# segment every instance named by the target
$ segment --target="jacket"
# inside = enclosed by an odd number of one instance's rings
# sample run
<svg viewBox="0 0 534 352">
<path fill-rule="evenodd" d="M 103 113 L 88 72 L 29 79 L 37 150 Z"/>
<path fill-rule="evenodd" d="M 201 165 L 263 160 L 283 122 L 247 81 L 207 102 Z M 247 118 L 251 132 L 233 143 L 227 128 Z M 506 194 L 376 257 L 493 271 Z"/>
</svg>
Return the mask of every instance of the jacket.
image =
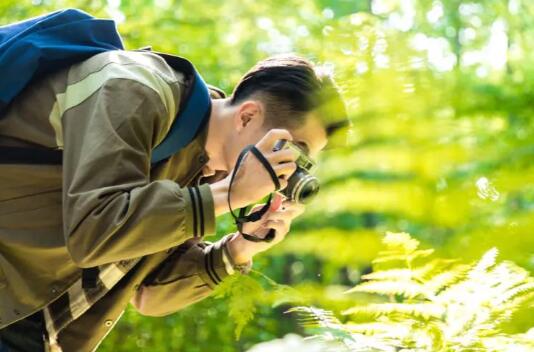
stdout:
<svg viewBox="0 0 534 352">
<path fill-rule="evenodd" d="M 144 314 L 158 316 L 170 314 L 209 295 L 226 274 L 219 245 L 208 267 L 204 249 L 208 244 L 203 237 L 214 233 L 215 223 L 213 199 L 208 184 L 199 184 L 199 172 L 209 159 L 204 149 L 208 130 L 208 123 L 190 144 L 164 163 L 150 168 L 150 152 L 166 135 L 189 87 L 190 79 L 180 72 L 173 70 L 159 55 L 149 52 L 111 51 L 94 56 L 87 60 L 33 82 L 16 98 L 0 121 L 0 145 L 63 149 L 63 165 L 0 165 L 0 329 L 39 310 L 58 297 L 81 275 L 81 269 L 113 262 L 119 263 L 141 258 L 111 290 L 60 335 L 63 344 L 78 351 L 93 350 L 117 321 L 129 302 L 141 304 Z M 151 297 L 162 297 L 151 302 L 140 302 L 142 291 L 151 290 Z M 224 92 L 211 89 L 212 98 L 224 98 Z M 199 185 L 196 194 L 189 186 Z"/>
</svg>

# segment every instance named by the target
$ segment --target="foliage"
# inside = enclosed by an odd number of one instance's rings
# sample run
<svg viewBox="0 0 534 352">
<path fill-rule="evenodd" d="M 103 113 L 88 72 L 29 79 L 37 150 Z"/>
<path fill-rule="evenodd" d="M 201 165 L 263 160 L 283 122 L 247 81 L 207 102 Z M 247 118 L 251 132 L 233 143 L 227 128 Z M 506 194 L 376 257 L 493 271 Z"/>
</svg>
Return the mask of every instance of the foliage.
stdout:
<svg viewBox="0 0 534 352">
<path fill-rule="evenodd" d="M 403 291 L 389 305 L 417 299 L 443 284 L 451 285 L 464 262 L 475 260 L 495 246 L 501 259 L 511 260 L 532 273 L 534 269 L 534 125 L 533 121 L 534 73 L 534 3 L 530 0 L 369 0 L 363 1 L 341 0 L 202 1 L 184 0 L 4 0 L 0 2 L 0 25 L 65 7 L 79 7 L 99 17 L 114 17 L 129 49 L 146 46 L 188 57 L 207 81 L 230 93 L 243 73 L 267 55 L 294 51 L 311 59 L 332 72 L 346 99 L 354 127 L 348 148 L 325 151 L 319 161 L 320 194 L 296 223 L 285 240 L 271 251 L 254 259 L 254 268 L 293 290 L 273 290 L 287 301 L 273 307 L 272 285 L 260 280 L 264 292 L 257 297 L 255 317 L 247 322 L 238 342 L 234 337 L 235 326 L 228 323 L 231 300 L 210 298 L 165 318 L 141 317 L 130 307 L 102 345 L 101 351 L 129 351 L 143 349 L 152 351 L 219 352 L 245 351 L 259 342 L 273 340 L 296 330 L 293 315 L 283 313 L 288 303 L 319 307 L 336 312 L 348 311 L 358 301 L 361 307 L 383 304 L 382 296 L 371 293 L 376 287 L 391 292 Z M 407 277 L 391 288 L 386 278 L 372 277 L 357 286 L 373 266 L 383 272 L 395 262 L 371 263 L 379 253 L 382 235 L 387 231 L 412 233 L 425 248 L 435 248 L 436 256 L 456 259 L 433 262 L 431 254 L 414 257 L 410 271 L 427 281 L 425 270 L 444 272 L 425 286 L 413 285 Z M 533 327 L 534 308 L 525 305 L 500 324 L 503 333 L 518 336 Z M 233 230 L 230 218 L 218 218 L 218 237 Z M 342 294 L 353 286 L 370 291 Z M 407 271 L 389 273 L 403 277 Z"/>
<path fill-rule="evenodd" d="M 295 290 L 288 286 L 278 284 L 260 272 L 253 271 L 248 275 L 236 274 L 226 277 L 220 285 L 214 290 L 214 298 L 228 298 L 229 315 L 236 324 L 235 332 L 237 341 L 240 337 L 241 333 L 246 324 L 252 320 L 256 311 L 256 307 L 260 304 L 271 304 L 272 308 L 278 306 L 284 303 L 302 301 L 302 297 Z M 258 280 L 251 276 L 255 274 L 269 283 L 270 289 L 266 290 L 261 286 Z"/>
<path fill-rule="evenodd" d="M 364 281 L 346 293 L 367 293 L 382 296 L 385 302 L 370 304 L 358 304 L 341 313 L 349 319 L 342 324 L 331 312 L 311 307 L 295 307 L 287 311 L 299 313 L 300 323 L 305 327 L 318 329 L 321 337 L 342 341 L 349 351 L 485 351 L 531 351 L 534 347 L 532 331 L 526 334 L 505 334 L 499 328 L 504 321 L 510 320 L 515 312 L 525 305 L 534 303 L 534 279 L 525 270 L 510 262 L 496 262 L 498 251 L 494 248 L 484 254 L 481 259 L 471 265 L 461 264 L 454 260 L 431 259 L 432 250 L 418 250 L 419 242 L 405 233 L 390 233 L 383 239 L 387 249 L 381 252 L 374 262 L 373 272 L 363 277 Z"/>
<path fill-rule="evenodd" d="M 215 292 L 215 297 L 218 298 L 229 296 L 229 315 L 232 317 L 236 324 L 236 339 L 239 339 L 242 330 L 245 326 L 253 317 L 256 310 L 256 299 L 262 295 L 263 290 L 257 281 L 245 275 L 236 274 L 228 277 L 217 288 Z"/>
</svg>

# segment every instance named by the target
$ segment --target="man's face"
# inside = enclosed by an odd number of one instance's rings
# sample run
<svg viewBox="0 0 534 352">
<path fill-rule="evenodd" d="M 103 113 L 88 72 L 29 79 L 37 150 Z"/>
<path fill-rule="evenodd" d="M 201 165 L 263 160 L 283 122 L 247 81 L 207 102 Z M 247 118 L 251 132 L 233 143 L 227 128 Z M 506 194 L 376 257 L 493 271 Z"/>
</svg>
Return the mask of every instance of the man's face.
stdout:
<svg viewBox="0 0 534 352">
<path fill-rule="evenodd" d="M 210 170 L 217 171 L 218 176 L 214 177 L 213 181 L 220 179 L 224 174 L 228 174 L 234 166 L 239 154 L 247 145 L 257 144 L 271 128 L 285 128 L 282 126 L 275 126 L 265 121 L 265 110 L 262 102 L 258 100 L 248 100 L 228 111 L 232 117 L 233 129 L 227 140 L 222 147 L 225 161 L 225 167 L 219 167 L 212 165 L 208 165 Z M 299 145 L 312 158 L 317 158 L 318 154 L 325 146 L 327 142 L 326 132 L 316 112 L 309 112 L 303 120 L 305 122 L 297 128 L 290 129 L 289 131 L 293 137 L 293 142 Z M 212 171 L 204 172 L 209 175 Z"/>
<path fill-rule="evenodd" d="M 305 123 L 298 128 L 290 131 L 294 139 L 293 142 L 297 144 L 303 148 L 311 158 L 316 159 L 319 153 L 327 144 L 327 139 L 326 132 L 316 112 L 309 112 L 305 118 Z"/>
<path fill-rule="evenodd" d="M 316 112 L 310 112 L 303 119 L 304 123 L 300 126 L 292 129 L 288 129 L 293 137 L 293 143 L 298 145 L 312 158 L 317 158 L 320 151 L 324 148 L 327 143 L 327 138 L 326 131 L 321 122 Z M 286 128 L 283 126 L 274 126 L 265 120 L 265 116 L 262 115 L 264 110 L 259 110 L 260 117 L 252 118 L 250 122 L 243 128 L 232 142 L 234 144 L 232 160 L 235 160 L 240 152 L 246 145 L 258 143 L 269 130 L 273 128 Z"/>
</svg>

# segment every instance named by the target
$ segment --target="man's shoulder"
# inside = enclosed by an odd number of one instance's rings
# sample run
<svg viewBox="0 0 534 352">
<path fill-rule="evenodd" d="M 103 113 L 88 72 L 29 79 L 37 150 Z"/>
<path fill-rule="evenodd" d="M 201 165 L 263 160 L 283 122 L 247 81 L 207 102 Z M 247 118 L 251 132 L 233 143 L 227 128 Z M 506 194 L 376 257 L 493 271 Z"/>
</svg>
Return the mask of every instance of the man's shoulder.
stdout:
<svg viewBox="0 0 534 352">
<path fill-rule="evenodd" d="M 113 50 L 95 55 L 85 60 L 70 67 L 68 77 L 68 84 L 74 84 L 90 77 L 102 79 L 111 79 L 115 78 L 130 79 L 141 82 L 153 79 L 152 77 L 156 76 L 169 84 L 184 83 L 186 78 L 184 74 L 172 68 L 163 58 L 156 54 L 149 51 L 141 51 Z"/>
</svg>

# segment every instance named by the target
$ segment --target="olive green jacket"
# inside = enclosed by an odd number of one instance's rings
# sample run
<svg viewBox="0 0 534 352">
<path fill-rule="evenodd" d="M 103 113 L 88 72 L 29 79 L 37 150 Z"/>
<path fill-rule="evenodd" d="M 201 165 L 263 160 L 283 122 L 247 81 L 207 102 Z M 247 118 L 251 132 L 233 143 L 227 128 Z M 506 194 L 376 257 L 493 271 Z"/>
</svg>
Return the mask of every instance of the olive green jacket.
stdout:
<svg viewBox="0 0 534 352">
<path fill-rule="evenodd" d="M 150 162 L 151 150 L 162 141 L 170 127 L 190 86 L 190 78 L 171 68 L 159 55 L 149 52 L 110 51 L 96 56 L 34 82 L 14 101 L 0 121 L 0 145 L 58 148 L 63 150 L 63 165 L 0 165 L 0 329 L 39 310 L 58 297 L 74 282 L 79 279 L 83 268 L 143 257 L 105 296 L 59 335 L 61 344 L 77 351 L 93 350 L 116 322 L 129 302 L 136 303 L 144 314 L 157 316 L 170 314 L 209 295 L 218 282 L 227 275 L 219 246 L 213 260 L 211 273 L 207 272 L 203 236 L 213 234 L 215 222 L 213 199 L 208 184 L 199 185 L 200 196 L 191 193 L 187 186 L 197 184 L 201 170 L 208 160 L 204 147 L 208 128 L 207 123 L 195 140 L 164 163 L 152 168 Z M 222 98 L 225 94 L 213 88 L 211 98 Z M 151 301 L 142 301 L 142 291 L 150 291 Z"/>
</svg>

